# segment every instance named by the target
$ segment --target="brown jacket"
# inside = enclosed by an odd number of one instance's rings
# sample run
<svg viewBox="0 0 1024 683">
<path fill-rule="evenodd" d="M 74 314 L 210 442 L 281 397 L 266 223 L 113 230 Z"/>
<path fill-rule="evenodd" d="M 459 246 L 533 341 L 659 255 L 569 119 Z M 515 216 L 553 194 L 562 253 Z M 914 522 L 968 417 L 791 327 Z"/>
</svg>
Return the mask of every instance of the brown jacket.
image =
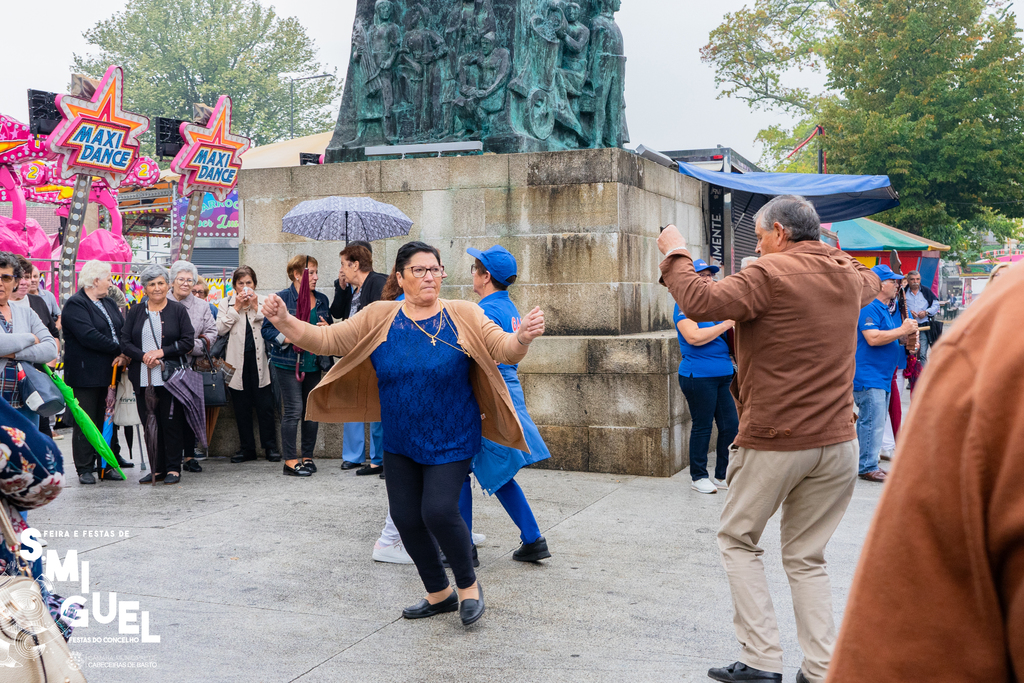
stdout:
<svg viewBox="0 0 1024 683">
<path fill-rule="evenodd" d="M 686 316 L 697 322 L 732 320 L 737 322 L 735 339 L 740 418 L 737 446 L 760 450 L 795 451 L 844 442 L 856 438 L 852 391 L 855 366 L 857 323 L 860 310 L 877 296 L 881 284 L 877 276 L 846 253 L 817 241 L 802 241 L 783 252 L 763 256 L 747 268 L 720 281 L 710 281 L 695 274 L 691 256 L 686 251 L 673 253 L 661 263 L 662 279 Z"/>
<path fill-rule="evenodd" d="M 299 347 L 320 356 L 343 356 L 308 396 L 306 419 L 319 422 L 374 422 L 380 420 L 380 401 L 377 377 L 370 358 L 371 353 L 386 340 L 392 324 L 402 306 L 402 302 L 378 301 L 361 310 L 353 318 L 326 327 L 308 326 L 296 343 Z M 481 411 L 483 437 L 506 446 L 529 452 L 523 433 L 506 385 L 495 363 L 517 364 L 526 356 L 526 346 L 512 356 L 505 355 L 505 343 L 509 335 L 489 319 L 477 304 L 458 300 L 441 300 L 458 330 L 460 344 L 476 362 L 471 371 L 471 384 Z"/>
<path fill-rule="evenodd" d="M 829 683 L 896 683 L 923 681 L 1004 683 L 1024 679 L 1024 370 L 1024 266 L 1015 266 L 987 289 L 933 349 L 902 430 L 893 465 L 860 558 L 828 678 Z"/>
</svg>

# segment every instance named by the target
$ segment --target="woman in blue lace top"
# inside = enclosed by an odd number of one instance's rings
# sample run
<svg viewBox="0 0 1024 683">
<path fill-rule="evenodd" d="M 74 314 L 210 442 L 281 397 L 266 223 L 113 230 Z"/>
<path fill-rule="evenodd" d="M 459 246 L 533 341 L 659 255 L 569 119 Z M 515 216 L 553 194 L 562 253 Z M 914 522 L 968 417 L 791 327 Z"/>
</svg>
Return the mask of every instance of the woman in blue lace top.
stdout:
<svg viewBox="0 0 1024 683">
<path fill-rule="evenodd" d="M 543 314 L 538 307 L 526 315 L 516 333 L 506 333 L 489 319 L 475 303 L 439 299 L 444 272 L 437 249 L 421 242 L 410 242 L 399 249 L 395 269 L 406 301 L 377 301 L 347 320 L 322 329 L 293 318 L 279 297 L 269 296 L 264 306 L 265 317 L 281 332 L 305 349 L 320 355 L 343 356 L 308 398 L 309 419 L 332 422 L 382 421 L 384 440 L 384 464 L 391 515 L 429 595 L 402 613 L 405 618 L 418 619 L 458 610 L 465 626 L 476 622 L 484 611 L 483 596 L 472 565 L 470 533 L 458 510 L 459 493 L 474 455 L 480 451 L 482 437 L 522 450 L 528 450 L 510 395 L 495 363 L 514 364 L 522 360 L 530 343 L 544 332 Z M 455 575 L 457 592 L 451 590 L 436 545 L 443 550 Z"/>
</svg>

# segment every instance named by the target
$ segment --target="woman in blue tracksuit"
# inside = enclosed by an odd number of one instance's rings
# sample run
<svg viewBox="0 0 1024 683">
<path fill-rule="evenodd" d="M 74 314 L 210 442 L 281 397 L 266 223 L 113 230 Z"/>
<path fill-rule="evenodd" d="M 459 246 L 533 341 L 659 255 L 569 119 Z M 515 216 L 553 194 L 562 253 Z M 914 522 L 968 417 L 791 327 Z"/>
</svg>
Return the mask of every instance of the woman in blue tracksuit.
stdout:
<svg viewBox="0 0 1024 683">
<path fill-rule="evenodd" d="M 499 365 L 499 370 L 504 378 L 530 449 L 529 453 L 505 447 L 484 438 L 481 452 L 474 457 L 472 468 L 484 492 L 495 495 L 520 530 L 522 545 L 513 555 L 514 560 L 526 562 L 534 562 L 551 556 L 532 511 L 519 485 L 515 482 L 514 477 L 521 468 L 548 458 L 550 454 L 536 426 L 526 410 L 525 399 L 515 365 Z M 467 253 L 477 258 L 473 268 L 474 292 L 483 298 L 479 303 L 489 318 L 507 332 L 515 332 L 521 322 L 519 312 L 510 299 L 507 289 L 517 278 L 517 264 L 515 258 L 503 247 L 495 246 L 485 251 L 468 248 Z M 460 498 L 460 510 L 471 532 L 472 508 L 470 484 L 468 476 Z"/>
</svg>

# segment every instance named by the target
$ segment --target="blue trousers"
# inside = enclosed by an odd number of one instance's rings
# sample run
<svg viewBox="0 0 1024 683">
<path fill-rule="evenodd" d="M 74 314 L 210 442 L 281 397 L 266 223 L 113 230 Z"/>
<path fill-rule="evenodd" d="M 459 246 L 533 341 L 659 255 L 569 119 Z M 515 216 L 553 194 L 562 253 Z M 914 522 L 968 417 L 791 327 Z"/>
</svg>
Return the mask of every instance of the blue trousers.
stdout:
<svg viewBox="0 0 1024 683">
<path fill-rule="evenodd" d="M 519 530 L 522 543 L 533 543 L 539 539 L 541 535 L 536 519 L 520 486 L 512 479 L 497 490 L 495 495 Z M 460 513 L 472 533 L 472 498 L 470 477 L 467 475 L 460 492 L 459 505 Z"/>
<path fill-rule="evenodd" d="M 708 477 L 707 462 L 712 430 L 712 420 L 717 426 L 719 432 L 716 449 L 715 478 L 723 481 L 726 477 L 730 446 L 737 436 L 739 424 L 735 403 L 730 391 L 732 376 L 694 378 L 679 375 L 679 383 L 690 410 L 692 422 L 689 451 L 691 479 L 695 481 Z"/>
<path fill-rule="evenodd" d="M 365 462 L 365 444 L 364 423 L 345 423 L 343 435 L 343 457 L 345 461 L 360 463 Z M 383 464 L 383 432 L 381 422 L 372 422 L 370 426 L 371 439 L 370 452 L 370 462 L 377 467 Z"/>
<path fill-rule="evenodd" d="M 858 474 L 865 474 L 879 469 L 879 457 L 885 429 L 885 422 L 888 411 L 890 396 L 890 392 L 875 388 L 852 392 L 859 413 L 856 427 L 860 450 Z"/>
</svg>

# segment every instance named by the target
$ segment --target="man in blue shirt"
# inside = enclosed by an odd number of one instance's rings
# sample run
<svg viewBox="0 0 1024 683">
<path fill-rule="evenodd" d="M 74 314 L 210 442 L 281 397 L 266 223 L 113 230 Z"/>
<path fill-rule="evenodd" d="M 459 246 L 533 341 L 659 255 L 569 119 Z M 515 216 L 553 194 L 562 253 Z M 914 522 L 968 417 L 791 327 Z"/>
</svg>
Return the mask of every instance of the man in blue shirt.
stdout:
<svg viewBox="0 0 1024 683">
<path fill-rule="evenodd" d="M 890 308 L 902 277 L 883 264 L 871 269 L 882 280 L 879 296 L 861 311 L 858 323 L 855 378 L 853 395 L 859 414 L 856 426 L 860 449 L 859 476 L 868 481 L 883 482 L 887 476 L 879 467 L 879 457 L 889 403 L 891 384 L 902 351 L 899 340 L 915 333 L 917 325 L 912 316 L 897 325 Z"/>
</svg>

